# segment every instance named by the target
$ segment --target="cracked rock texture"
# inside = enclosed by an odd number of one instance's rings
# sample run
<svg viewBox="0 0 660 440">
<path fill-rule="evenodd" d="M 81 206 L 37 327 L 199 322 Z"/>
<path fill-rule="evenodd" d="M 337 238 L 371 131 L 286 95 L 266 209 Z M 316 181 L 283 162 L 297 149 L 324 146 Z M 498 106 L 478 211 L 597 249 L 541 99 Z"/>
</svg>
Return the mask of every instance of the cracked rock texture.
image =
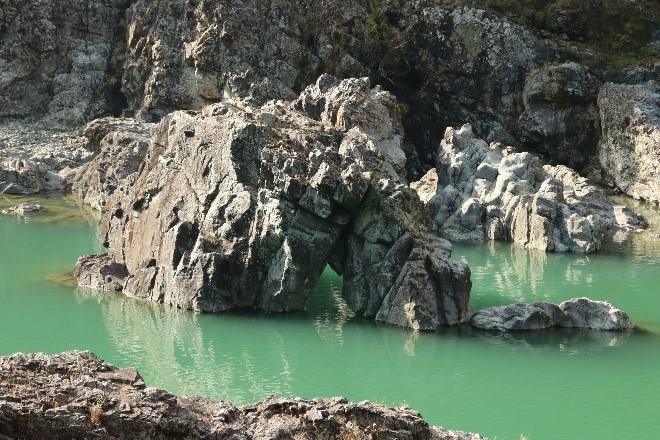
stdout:
<svg viewBox="0 0 660 440">
<path fill-rule="evenodd" d="M 480 310 L 471 317 L 470 323 L 473 327 L 482 329 L 503 331 L 516 330 L 538 330 L 554 327 L 593 330 L 631 330 L 635 327 L 626 313 L 616 308 L 609 302 L 596 301 L 585 298 L 577 298 L 565 301 L 558 305 L 546 302 L 540 302 L 529 304 L 519 303 L 505 306 L 493 307 Z"/>
<path fill-rule="evenodd" d="M 70 351 L 54 355 L 20 353 L 0 358 L 0 439 L 34 438 L 49 440 L 80 438 L 125 439 L 235 439 L 240 440 L 286 438 L 309 439 L 337 439 L 341 438 L 395 440 L 481 440 L 480 435 L 429 427 L 418 412 L 403 408 L 391 408 L 367 402 L 352 403 L 343 398 L 315 399 L 268 397 L 254 404 L 238 407 L 228 402 L 195 396 L 176 396 L 164 390 L 148 387 L 134 368 L 118 368 L 103 361 L 91 352 Z"/>
<path fill-rule="evenodd" d="M 466 314 L 471 284 L 468 266 L 450 259 L 451 244 L 428 233 L 429 213 L 405 179 L 406 157 L 402 148 L 405 142 L 396 100 L 387 91 L 370 87 L 368 79 L 339 80 L 324 74 L 292 104 L 272 101 L 259 108 L 242 108 L 223 103 L 210 106 L 201 112 L 174 112 L 152 129 L 150 145 L 137 173 L 124 178 L 105 202 L 102 236 L 111 257 L 129 271 L 122 291 L 128 295 L 185 308 L 215 312 L 250 306 L 275 312 L 301 309 L 326 264 L 344 277 L 343 298 L 356 313 L 388 323 L 425 330 L 458 323 Z M 91 165 L 80 180 L 83 192 L 89 182 L 93 194 L 102 160 Z M 102 155 L 115 147 L 106 141 Z"/>
<path fill-rule="evenodd" d="M 615 185 L 625 193 L 635 198 L 660 204 L 660 83 L 652 80 L 645 83 L 636 85 L 622 85 L 610 83 L 605 84 L 600 91 L 598 98 L 603 136 L 599 146 L 599 159 L 604 172 L 611 177 Z"/>
<path fill-rule="evenodd" d="M 637 231 L 645 227 L 644 221 L 626 207 L 617 204 L 608 199 L 603 191 L 569 168 L 562 165 L 558 166 L 542 165 L 538 158 L 527 152 L 520 153 L 499 143 L 488 144 L 473 134 L 471 126 L 465 125 L 459 129 L 448 128 L 439 149 L 437 167 L 412 186 L 435 213 L 433 228 L 456 240 L 510 240 L 526 248 L 560 252 L 594 252 L 599 248 L 607 230 Z"/>
</svg>

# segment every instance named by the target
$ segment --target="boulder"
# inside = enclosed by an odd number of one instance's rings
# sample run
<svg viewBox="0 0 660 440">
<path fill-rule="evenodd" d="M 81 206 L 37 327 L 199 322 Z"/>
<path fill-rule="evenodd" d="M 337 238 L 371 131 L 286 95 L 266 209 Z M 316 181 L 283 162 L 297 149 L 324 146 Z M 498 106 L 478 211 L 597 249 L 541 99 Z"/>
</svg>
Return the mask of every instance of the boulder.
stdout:
<svg viewBox="0 0 660 440">
<path fill-rule="evenodd" d="M 655 80 L 636 85 L 627 85 L 608 83 L 603 86 L 598 96 L 602 131 L 602 139 L 599 145 L 599 161 L 603 171 L 621 191 L 635 198 L 660 204 L 660 83 Z"/>
<path fill-rule="evenodd" d="M 33 162 L 21 159 L 0 161 L 0 194 L 27 195 L 37 193 L 43 190 L 51 191 L 64 189 L 64 184 L 62 179 L 56 174 L 48 169 L 46 165 L 40 162 Z"/>
<path fill-rule="evenodd" d="M 31 438 L 56 439 L 87 438 L 121 439 L 130 438 L 188 439 L 211 438 L 230 438 L 239 440 L 285 438 L 313 439 L 320 438 L 359 438 L 439 440 L 482 440 L 479 435 L 430 427 L 417 411 L 405 408 L 393 408 L 368 402 L 352 403 L 342 397 L 309 399 L 270 396 L 259 402 L 239 408 L 228 402 L 195 396 L 178 396 L 146 385 L 137 371 L 131 368 L 118 368 L 101 360 L 92 352 L 70 351 L 52 355 L 20 353 L 0 358 L 0 426 L 0 438 Z"/>
<path fill-rule="evenodd" d="M 105 199 L 102 235 L 110 257 L 129 271 L 123 290 L 127 295 L 194 310 L 217 312 L 244 307 L 279 312 L 302 309 L 326 264 L 344 276 L 343 298 L 356 313 L 390 323 L 425 330 L 458 323 L 466 314 L 471 284 L 467 265 L 450 260 L 451 244 L 428 233 L 430 214 L 405 179 L 406 157 L 403 151 L 404 135 L 395 98 L 380 88 L 371 88 L 368 78 L 340 80 L 324 74 L 292 104 L 274 100 L 259 108 L 241 108 L 228 103 L 217 103 L 199 112 L 173 112 L 152 130 L 148 150 L 136 173 L 118 181 L 117 188 Z M 94 162 L 81 173 L 80 190 L 91 192 L 104 160 Z M 107 144 L 100 155 L 131 154 Z"/>
<path fill-rule="evenodd" d="M 626 313 L 616 308 L 609 302 L 594 301 L 587 298 L 579 298 L 565 301 L 558 305 L 546 302 L 538 302 L 530 304 L 517 303 L 510 305 L 481 309 L 470 318 L 470 323 L 473 327 L 481 329 L 502 331 L 519 330 L 539 330 L 555 327 L 560 328 L 598 330 L 614 330 L 621 331 L 634 329 L 634 325 Z"/>
<path fill-rule="evenodd" d="M 448 128 L 439 148 L 437 166 L 412 187 L 419 192 L 420 197 L 435 213 L 433 228 L 454 240 L 510 240 L 526 248 L 560 252 L 593 252 L 598 250 L 607 231 L 639 231 L 646 226 L 643 220 L 627 208 L 611 201 L 602 190 L 566 166 L 543 165 L 537 157 L 527 152 L 516 152 L 514 148 L 497 143 L 488 144 L 474 135 L 469 124 L 458 129 Z"/>
<path fill-rule="evenodd" d="M 95 289 L 105 291 L 121 291 L 129 274 L 125 266 L 115 262 L 107 255 L 86 255 L 79 257 L 72 273 L 76 278 L 80 287 Z"/>
</svg>

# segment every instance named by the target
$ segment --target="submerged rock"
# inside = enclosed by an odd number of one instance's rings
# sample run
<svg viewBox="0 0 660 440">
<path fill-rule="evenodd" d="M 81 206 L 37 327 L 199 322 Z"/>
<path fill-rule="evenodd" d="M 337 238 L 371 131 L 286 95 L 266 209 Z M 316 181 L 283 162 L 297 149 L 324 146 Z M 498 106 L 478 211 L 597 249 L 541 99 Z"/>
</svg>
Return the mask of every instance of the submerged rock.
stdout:
<svg viewBox="0 0 660 440">
<path fill-rule="evenodd" d="M 518 303 L 510 305 L 483 309 L 475 313 L 470 319 L 470 323 L 474 328 L 503 331 L 514 330 L 537 330 L 555 327 L 594 330 L 631 330 L 635 327 L 626 313 L 616 308 L 610 302 L 594 301 L 584 297 L 565 301 L 558 305 L 546 302 L 540 302 L 529 304 Z"/>
<path fill-rule="evenodd" d="M 10 215 L 23 216 L 40 212 L 45 211 L 42 205 L 26 202 L 9 208 L 1 211 L 3 214 Z"/>
<path fill-rule="evenodd" d="M 650 81 L 644 84 L 630 85 L 606 84 L 600 91 L 598 98 L 603 136 L 599 146 L 599 160 L 603 170 L 623 192 L 635 198 L 660 204 L 660 82 Z"/>
<path fill-rule="evenodd" d="M 225 103 L 214 104 L 201 112 L 174 112 L 153 128 L 149 149 L 136 174 L 118 180 L 117 188 L 106 199 L 102 235 L 110 256 L 130 272 L 122 289 L 128 295 L 194 310 L 218 312 L 247 306 L 278 313 L 302 308 L 327 263 L 344 278 L 343 298 L 356 313 L 389 323 L 426 330 L 458 323 L 466 314 L 471 284 L 467 265 L 450 260 L 451 244 L 428 234 L 429 214 L 405 179 L 404 137 L 396 100 L 380 88 L 371 89 L 367 79 L 338 80 L 325 74 L 292 104 L 270 102 L 260 108 L 241 108 Z M 105 161 L 95 161 L 81 174 L 80 191 L 92 191 Z M 100 155 L 128 154 L 107 144 Z M 77 271 L 84 277 L 85 267 Z"/>
<path fill-rule="evenodd" d="M 636 231 L 645 227 L 645 222 L 630 210 L 611 201 L 601 189 L 591 184 L 568 167 L 543 165 L 538 158 L 527 152 L 520 153 L 499 143 L 489 144 L 473 135 L 470 124 L 458 129 L 448 128 L 439 150 L 437 167 L 412 186 L 435 213 L 433 228 L 456 240 L 510 240 L 526 248 L 560 252 L 593 252 L 599 249 L 605 232 L 609 230 Z"/>
<path fill-rule="evenodd" d="M 89 438 L 119 439 L 134 438 L 184 439 L 216 438 L 253 439 L 293 438 L 304 439 L 330 438 L 427 439 L 448 440 L 453 439 L 478 440 L 484 438 L 478 435 L 429 427 L 418 412 L 403 408 L 391 408 L 366 402 L 356 404 L 340 398 L 306 400 L 299 398 L 268 397 L 254 404 L 237 407 L 228 402 L 195 396 L 179 397 L 162 390 L 146 386 L 138 372 L 131 368 L 118 368 L 103 361 L 91 352 L 71 351 L 53 355 L 20 353 L 0 358 L 0 437 L 54 439 Z"/>
</svg>

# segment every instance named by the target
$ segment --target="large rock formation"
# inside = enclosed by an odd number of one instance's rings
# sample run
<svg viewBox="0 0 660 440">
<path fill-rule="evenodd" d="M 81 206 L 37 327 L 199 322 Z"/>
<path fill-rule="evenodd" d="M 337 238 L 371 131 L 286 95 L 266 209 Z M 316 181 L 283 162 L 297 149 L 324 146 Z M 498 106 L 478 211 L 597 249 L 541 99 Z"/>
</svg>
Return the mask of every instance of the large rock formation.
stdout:
<svg viewBox="0 0 660 440">
<path fill-rule="evenodd" d="M 478 311 L 470 318 L 470 323 L 474 328 L 503 331 L 516 330 L 537 330 L 555 327 L 562 328 L 596 330 L 631 330 L 635 327 L 626 313 L 616 308 L 610 302 L 595 301 L 585 298 L 577 298 L 562 302 L 558 305 L 546 302 L 540 302 L 529 304 L 516 303 L 511 305 L 487 308 Z"/>
<path fill-rule="evenodd" d="M 344 276 L 344 299 L 356 313 L 389 323 L 425 330 L 458 323 L 466 313 L 471 283 L 467 265 L 450 261 L 450 243 L 428 234 L 429 214 L 403 177 L 405 170 L 404 137 L 395 98 L 379 88 L 371 89 L 367 79 L 338 80 L 325 74 L 292 105 L 272 101 L 257 109 L 215 103 L 201 112 L 174 112 L 153 129 L 150 147 L 137 173 L 121 181 L 105 202 L 103 238 L 113 260 L 126 266 L 129 274 L 122 290 L 128 295 L 190 309 L 215 312 L 249 306 L 277 312 L 301 309 L 326 264 Z M 90 165 L 80 182 L 96 182 L 100 171 Z M 115 148 L 106 141 L 105 150 Z"/>
<path fill-rule="evenodd" d="M 469 124 L 459 129 L 448 128 L 439 148 L 437 168 L 432 170 L 420 181 L 413 184 L 420 196 L 435 211 L 434 228 L 457 240 L 511 240 L 526 248 L 562 252 L 592 252 L 598 249 L 607 230 L 639 230 L 645 226 L 644 221 L 628 209 L 609 200 L 603 192 L 568 167 L 543 165 L 538 158 L 529 153 L 520 153 L 499 143 L 488 144 L 474 135 Z"/>
<path fill-rule="evenodd" d="M 480 435 L 429 427 L 418 412 L 403 408 L 391 408 L 366 402 L 355 404 L 341 398 L 307 400 L 269 397 L 259 402 L 239 408 L 227 402 L 194 396 L 178 397 L 163 390 L 147 386 L 134 368 L 118 368 L 103 361 L 91 352 L 70 351 L 55 355 L 18 353 L 12 356 L 0 357 L 0 439 L 36 438 L 48 440 L 80 438 L 127 439 L 225 439 L 250 440 L 281 438 L 311 439 L 326 438 L 446 440 L 481 440 Z"/>
<path fill-rule="evenodd" d="M 615 185 L 625 193 L 639 199 L 660 203 L 660 82 L 650 81 L 644 84 L 630 85 L 606 84 L 600 91 L 598 98 L 603 136 L 599 146 L 599 160 L 604 172 L 611 177 Z"/>
</svg>

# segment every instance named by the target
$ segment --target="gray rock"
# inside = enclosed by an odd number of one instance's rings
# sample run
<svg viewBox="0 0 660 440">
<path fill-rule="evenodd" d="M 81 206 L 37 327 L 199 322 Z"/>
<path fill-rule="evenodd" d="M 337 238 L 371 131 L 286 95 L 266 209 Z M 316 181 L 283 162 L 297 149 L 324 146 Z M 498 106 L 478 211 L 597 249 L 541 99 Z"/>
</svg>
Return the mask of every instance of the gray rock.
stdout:
<svg viewBox="0 0 660 440">
<path fill-rule="evenodd" d="M 41 205 L 28 202 L 26 202 L 9 208 L 1 211 L 2 213 L 8 215 L 23 216 L 40 212 L 44 211 L 44 209 Z"/>
<path fill-rule="evenodd" d="M 438 440 L 464 439 L 479 440 L 482 436 L 429 426 L 417 411 L 405 408 L 391 408 L 368 402 L 352 403 L 341 397 L 312 399 L 268 397 L 259 402 L 239 408 L 228 402 L 195 396 L 176 396 L 163 390 L 147 387 L 137 371 L 130 368 L 120 369 L 103 361 L 91 352 L 70 351 L 54 355 L 17 353 L 11 356 L 0 357 L 0 431 L 0 438 L 41 438 L 56 439 L 89 438 L 123 439 L 128 438 L 153 438 L 156 432 L 159 439 L 229 438 L 242 440 L 284 438 L 316 439 L 321 438 L 360 438 Z"/>
<path fill-rule="evenodd" d="M 627 208 L 610 201 L 603 191 L 590 183 L 568 167 L 543 165 L 538 158 L 527 152 L 518 153 L 513 149 L 497 143 L 488 144 L 474 135 L 469 124 L 457 129 L 448 128 L 438 150 L 438 166 L 412 187 L 420 192 L 420 196 L 435 213 L 433 228 L 456 240 L 510 240 L 526 248 L 560 252 L 593 252 L 599 249 L 606 230 L 637 231 L 645 228 L 645 222 Z M 435 196 L 432 189 L 435 184 Z"/>
<path fill-rule="evenodd" d="M 72 274 L 77 278 L 80 287 L 90 288 L 105 291 L 121 291 L 129 274 L 125 266 L 115 262 L 107 255 L 84 255 L 78 259 Z"/>
<path fill-rule="evenodd" d="M 634 325 L 626 313 L 616 308 L 609 302 L 594 301 L 587 298 L 578 298 L 565 301 L 558 305 L 546 302 L 540 302 L 529 304 L 517 303 L 511 305 L 487 308 L 478 311 L 470 319 L 470 323 L 473 327 L 481 329 L 502 331 L 519 330 L 540 330 L 554 327 L 593 330 L 616 330 L 621 331 L 634 329 Z"/>
<path fill-rule="evenodd" d="M 50 191 L 64 189 L 64 184 L 61 178 L 56 174 L 49 170 L 45 164 L 38 162 L 32 162 L 20 159 L 0 161 L 0 193 L 5 194 L 25 195 L 37 193 L 43 190 Z"/>
<path fill-rule="evenodd" d="M 603 86 L 598 97 L 602 130 L 602 139 L 599 145 L 599 160 L 603 171 L 611 177 L 615 185 L 625 193 L 635 198 L 660 203 L 660 84 L 654 80 L 640 85 L 620 85 L 608 83 Z"/>
<path fill-rule="evenodd" d="M 272 101 L 259 108 L 240 108 L 227 103 L 214 104 L 200 112 L 174 112 L 153 128 L 148 150 L 136 173 L 117 179 L 117 187 L 105 200 L 102 236 L 111 257 L 130 272 L 123 289 L 127 295 L 196 310 L 216 312 L 251 306 L 276 313 L 301 309 L 327 263 L 344 276 L 343 298 L 356 313 L 394 324 L 428 330 L 459 322 L 466 313 L 470 287 L 469 270 L 465 264 L 450 261 L 450 243 L 427 234 L 431 216 L 405 179 L 404 139 L 395 98 L 377 87 L 372 89 L 367 79 L 338 80 L 325 74 L 291 105 Z M 110 158 L 131 153 L 125 148 L 114 148 L 106 136 L 101 156 L 80 172 L 79 189 L 83 193 L 109 192 L 97 184 Z"/>
</svg>

